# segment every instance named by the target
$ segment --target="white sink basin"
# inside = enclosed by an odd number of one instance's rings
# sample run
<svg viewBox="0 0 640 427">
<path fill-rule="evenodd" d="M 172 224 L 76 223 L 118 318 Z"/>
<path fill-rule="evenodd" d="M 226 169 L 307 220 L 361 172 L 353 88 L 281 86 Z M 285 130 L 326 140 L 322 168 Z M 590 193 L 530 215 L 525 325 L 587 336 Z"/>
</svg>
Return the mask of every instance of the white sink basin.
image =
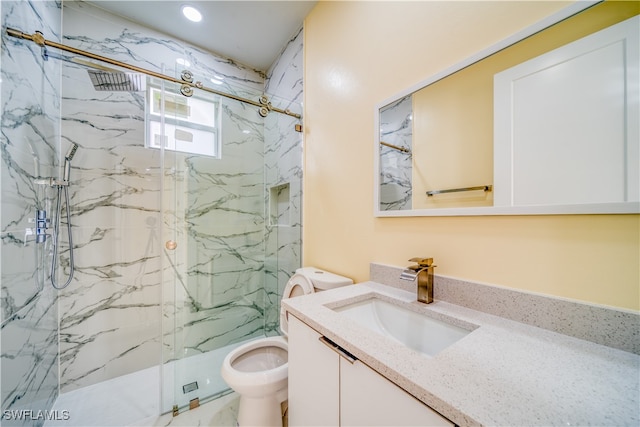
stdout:
<svg viewBox="0 0 640 427">
<path fill-rule="evenodd" d="M 367 300 L 332 309 L 340 313 L 372 331 L 392 339 L 403 345 L 428 356 L 433 356 L 470 333 L 470 330 L 433 318 L 418 313 L 375 297 Z"/>
</svg>

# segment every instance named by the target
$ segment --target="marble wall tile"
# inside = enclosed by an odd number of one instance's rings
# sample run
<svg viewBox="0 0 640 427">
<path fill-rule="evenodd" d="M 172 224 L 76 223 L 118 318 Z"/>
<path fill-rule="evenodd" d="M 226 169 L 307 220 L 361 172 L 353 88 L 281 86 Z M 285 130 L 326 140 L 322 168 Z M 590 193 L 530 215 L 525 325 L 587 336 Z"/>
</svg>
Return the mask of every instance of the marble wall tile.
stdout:
<svg viewBox="0 0 640 427">
<path fill-rule="evenodd" d="M 0 384 L 2 404 L 2 426 L 42 425 L 43 420 L 20 419 L 6 419 L 4 410 L 27 410 L 38 411 L 50 409 L 58 393 L 57 346 L 57 306 L 56 293 L 44 283 L 48 266 L 49 244 L 37 244 L 25 231 L 35 226 L 28 220 L 34 218 L 36 209 L 51 208 L 46 202 L 47 189 L 34 183 L 36 178 L 50 175 L 55 168 L 60 129 L 60 96 L 59 92 L 60 66 L 53 61 L 45 61 L 40 48 L 30 42 L 7 36 L 4 31 L 6 27 L 29 31 L 40 29 L 48 32 L 53 40 L 60 40 L 61 6 L 60 2 L 3 1 L 0 5 L 2 17 L 1 87 L 2 119 L 0 181 L 1 235 L 0 256 L 1 260 L 0 333 Z"/>
<path fill-rule="evenodd" d="M 157 230 L 152 227 L 123 226 L 117 227 L 74 226 L 75 266 L 74 281 L 60 294 L 60 346 L 61 388 L 67 390 L 88 385 L 157 364 L 160 359 L 160 286 L 158 279 L 160 264 L 158 250 Z M 69 252 L 63 252 L 62 257 L 64 266 Z M 75 223 L 83 222 L 80 216 Z M 65 269 L 63 277 L 69 272 Z"/>
<path fill-rule="evenodd" d="M 78 270 L 73 289 L 61 297 L 61 385 L 63 392 L 156 364 L 161 347 L 164 361 L 204 352 L 263 333 L 264 299 L 263 281 L 264 259 L 264 163 L 263 122 L 254 108 L 226 99 L 220 99 L 222 148 L 221 159 L 171 152 L 162 153 L 145 147 L 145 92 L 96 92 L 84 68 L 65 63 L 63 86 L 63 136 L 80 145 L 72 170 L 74 185 L 72 208 Z M 223 77 L 222 90 L 255 99 L 262 91 L 264 75 L 118 18 L 83 3 L 65 3 L 65 43 L 169 75 L 177 75 L 176 59 L 187 59 L 196 79 L 206 83 L 213 74 Z M 177 243 L 175 251 L 164 248 L 166 240 Z M 167 90 L 176 90 L 168 83 Z"/>
<path fill-rule="evenodd" d="M 303 30 L 301 26 L 292 36 L 283 48 L 278 58 L 274 62 L 268 71 L 264 87 L 264 91 L 272 98 L 274 105 L 282 109 L 288 109 L 293 112 L 298 114 L 302 114 L 303 91 Z"/>
<path fill-rule="evenodd" d="M 155 365 L 160 359 L 161 304 L 160 213 L 160 153 L 144 148 L 144 93 L 96 92 L 88 81 L 88 75 L 82 67 L 64 65 L 62 85 L 62 141 L 75 142 L 80 146 L 72 162 L 70 194 L 71 200 L 70 210 L 74 241 L 75 275 L 71 285 L 60 293 L 60 388 L 64 392 Z M 64 229 L 61 238 L 65 249 L 61 251 L 62 279 L 68 274 L 68 246 Z M 65 34 L 69 23 L 65 6 Z"/>
<path fill-rule="evenodd" d="M 270 206 L 277 202 L 272 199 L 275 193 L 270 190 L 286 186 L 287 190 L 284 210 L 279 211 L 282 218 L 269 218 L 266 225 L 265 242 L 266 250 L 265 273 L 265 327 L 267 334 L 278 335 L 280 302 L 286 282 L 302 264 L 302 181 L 303 177 L 302 164 L 302 134 L 294 130 L 295 124 L 301 124 L 301 120 L 279 114 L 270 114 L 265 120 L 265 205 L 270 213 Z M 278 59 L 269 70 L 265 88 L 273 103 L 280 108 L 302 114 L 303 90 L 303 32 L 301 28 L 287 43 Z"/>
<path fill-rule="evenodd" d="M 45 287 L 43 291 L 38 293 L 34 300 L 22 310 L 4 322 L 1 329 L 2 349 L 1 371 L 2 383 L 2 426 L 23 426 L 42 425 L 43 420 L 13 419 L 4 416 L 4 411 L 23 410 L 30 410 L 35 413 L 50 409 L 58 395 L 58 382 L 57 331 L 56 327 L 57 315 L 55 293 L 51 287 Z"/>
<path fill-rule="evenodd" d="M 203 76 L 210 78 L 216 75 L 224 78 L 222 87 L 240 93 L 242 89 L 262 91 L 265 79 L 261 72 L 239 64 L 229 59 L 213 55 L 209 52 L 173 39 L 165 35 L 110 14 L 83 2 L 69 2 L 64 4 L 65 28 L 64 36 L 65 43 L 85 50 L 139 66 L 154 71 L 178 77 L 182 69 L 182 65 L 176 65 L 176 59 L 180 58 L 189 62 L 188 68 L 196 77 Z"/>
</svg>

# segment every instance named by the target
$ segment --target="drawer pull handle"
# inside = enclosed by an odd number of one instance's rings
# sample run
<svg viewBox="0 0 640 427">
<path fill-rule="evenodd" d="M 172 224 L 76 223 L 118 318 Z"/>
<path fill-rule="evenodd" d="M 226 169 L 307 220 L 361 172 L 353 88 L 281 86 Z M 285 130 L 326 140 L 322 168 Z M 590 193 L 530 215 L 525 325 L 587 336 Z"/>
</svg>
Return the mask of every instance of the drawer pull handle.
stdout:
<svg viewBox="0 0 640 427">
<path fill-rule="evenodd" d="M 324 336 L 320 336 L 318 340 L 334 351 L 347 360 L 351 364 L 358 360 L 356 357 L 338 345 Z"/>
</svg>

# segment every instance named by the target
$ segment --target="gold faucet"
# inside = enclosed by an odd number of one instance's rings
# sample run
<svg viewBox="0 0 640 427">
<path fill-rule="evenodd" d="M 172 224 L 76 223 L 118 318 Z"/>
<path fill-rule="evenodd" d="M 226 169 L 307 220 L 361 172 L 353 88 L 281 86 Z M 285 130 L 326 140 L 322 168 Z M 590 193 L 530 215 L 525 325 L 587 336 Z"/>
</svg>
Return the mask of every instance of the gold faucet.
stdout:
<svg viewBox="0 0 640 427">
<path fill-rule="evenodd" d="M 408 267 L 408 269 L 413 271 L 417 280 L 417 301 L 428 304 L 433 302 L 434 278 L 434 271 L 433 258 L 413 258 L 408 261 L 416 262 L 417 264 Z"/>
</svg>

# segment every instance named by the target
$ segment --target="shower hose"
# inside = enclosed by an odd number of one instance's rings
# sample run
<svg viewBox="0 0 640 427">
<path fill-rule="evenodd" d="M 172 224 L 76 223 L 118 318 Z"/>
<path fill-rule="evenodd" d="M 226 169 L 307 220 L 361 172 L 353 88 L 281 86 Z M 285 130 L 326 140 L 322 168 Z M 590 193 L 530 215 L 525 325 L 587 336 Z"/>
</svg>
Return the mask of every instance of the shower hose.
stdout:
<svg viewBox="0 0 640 427">
<path fill-rule="evenodd" d="M 73 246 L 70 216 L 70 208 L 68 190 L 68 186 L 59 185 L 58 188 L 57 198 L 56 217 L 54 222 L 53 245 L 53 252 L 50 275 L 51 285 L 58 290 L 66 288 L 72 281 L 74 274 L 74 265 Z M 64 196 L 65 196 L 68 238 L 69 250 L 69 258 L 70 272 L 67 281 L 62 285 L 58 284 L 56 278 L 59 241 L 59 232 L 62 192 L 64 189 Z"/>
</svg>

